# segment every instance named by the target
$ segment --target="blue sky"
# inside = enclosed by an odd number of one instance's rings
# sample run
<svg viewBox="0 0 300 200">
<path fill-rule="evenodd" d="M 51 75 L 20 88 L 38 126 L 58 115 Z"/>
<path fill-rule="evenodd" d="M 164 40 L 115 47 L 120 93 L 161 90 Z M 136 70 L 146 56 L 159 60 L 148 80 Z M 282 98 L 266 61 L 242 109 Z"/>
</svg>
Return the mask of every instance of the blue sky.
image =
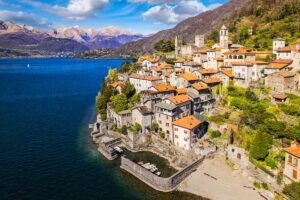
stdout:
<svg viewBox="0 0 300 200">
<path fill-rule="evenodd" d="M 78 25 L 87 28 L 100 29 L 108 26 L 112 26 L 138 33 L 148 34 L 157 32 L 161 30 L 174 27 L 177 23 L 189 17 L 194 16 L 200 13 L 217 7 L 228 1 L 226 0 L 0 0 L 0 20 L 7 21 L 11 21 L 20 24 L 24 24 L 32 26 L 36 28 L 45 29 L 62 26 L 69 27 Z"/>
</svg>

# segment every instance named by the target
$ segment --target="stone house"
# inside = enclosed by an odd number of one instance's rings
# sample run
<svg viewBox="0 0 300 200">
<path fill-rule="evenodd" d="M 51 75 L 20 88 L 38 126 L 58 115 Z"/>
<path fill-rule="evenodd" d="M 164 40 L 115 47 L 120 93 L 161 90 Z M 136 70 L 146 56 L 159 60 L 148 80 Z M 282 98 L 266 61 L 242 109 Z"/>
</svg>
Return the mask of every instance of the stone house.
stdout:
<svg viewBox="0 0 300 200">
<path fill-rule="evenodd" d="M 273 73 L 281 71 L 288 71 L 290 70 L 290 66 L 293 62 L 292 60 L 286 59 L 282 59 L 280 60 L 275 60 L 267 66 L 264 70 L 264 74 L 267 75 L 273 74 Z"/>
<path fill-rule="evenodd" d="M 122 91 L 121 91 L 125 84 L 125 82 L 119 81 L 111 84 L 110 84 L 113 88 L 117 90 L 121 95 Z"/>
<path fill-rule="evenodd" d="M 137 106 L 132 109 L 132 124 L 133 124 L 137 123 L 141 125 L 142 129 L 142 132 L 145 133 L 147 129 L 148 128 L 150 127 L 154 119 L 154 113 L 145 106 Z"/>
<path fill-rule="evenodd" d="M 132 114 L 131 110 L 125 110 L 118 113 L 114 111 L 114 110 L 108 103 L 107 110 L 107 119 L 112 122 L 112 123 L 117 125 L 118 128 L 122 128 L 122 126 L 126 126 L 128 127 L 132 125 Z"/>
<path fill-rule="evenodd" d="M 212 76 L 215 77 L 221 80 L 224 87 L 227 87 L 228 86 L 230 81 L 234 80 L 234 78 L 232 70 L 226 69 L 222 69 L 217 73 Z"/>
<path fill-rule="evenodd" d="M 178 59 L 174 61 L 174 67 L 178 69 L 182 69 L 182 66 L 185 61 L 185 59 L 183 58 L 178 58 Z"/>
<path fill-rule="evenodd" d="M 194 63 L 199 64 L 203 64 L 201 63 L 207 62 L 207 50 L 203 48 L 202 49 L 198 49 L 193 52 L 193 54 L 192 58 L 194 62 Z"/>
<path fill-rule="evenodd" d="M 180 74 L 184 73 L 184 71 L 180 69 L 175 69 L 174 72 L 173 71 L 170 75 L 170 83 L 173 87 L 177 87 L 177 78 Z"/>
<path fill-rule="evenodd" d="M 201 79 L 202 82 L 206 84 L 209 88 L 213 88 L 213 87 L 218 85 L 222 83 L 222 82 L 219 78 L 213 77 L 209 78 L 205 78 Z"/>
<path fill-rule="evenodd" d="M 148 75 L 132 74 L 129 79 L 130 83 L 135 87 L 137 93 L 138 92 L 139 92 L 147 90 L 154 85 L 158 84 L 162 82 L 161 78 L 156 76 Z"/>
<path fill-rule="evenodd" d="M 299 176 L 300 170 L 300 146 L 295 140 L 293 143 L 292 141 L 291 147 L 287 148 L 284 149 L 285 153 L 286 153 L 285 162 L 284 173 L 283 171 L 284 177 L 286 182 L 289 183 L 293 181 L 298 182 L 300 181 L 300 174 Z"/>
<path fill-rule="evenodd" d="M 194 75 L 190 73 L 185 72 L 185 73 L 178 75 L 177 78 L 176 84 L 177 88 L 185 88 L 189 87 L 193 84 L 199 81 L 199 79 Z"/>
<path fill-rule="evenodd" d="M 154 67 L 157 67 L 159 63 L 160 58 L 159 60 L 159 58 L 155 58 L 148 56 L 146 56 L 144 60 L 142 59 L 144 61 L 140 61 L 142 62 L 142 67 L 146 70 L 150 70 Z"/>
<path fill-rule="evenodd" d="M 205 69 L 200 69 L 196 71 L 195 71 L 192 73 L 200 79 L 206 78 L 210 78 L 211 77 L 217 73 L 219 72 L 216 69 L 212 68 L 207 68 Z"/>
<path fill-rule="evenodd" d="M 266 87 L 270 87 L 274 92 L 281 93 L 292 92 L 298 90 L 298 83 L 296 79 L 296 75 L 294 73 L 287 71 L 282 71 L 270 75 L 265 78 L 265 85 Z"/>
<path fill-rule="evenodd" d="M 237 49 L 233 49 L 228 51 L 224 53 L 224 67 L 231 67 L 233 62 L 247 62 L 245 61 L 251 62 L 255 61 L 255 54 L 251 52 L 252 51 L 244 48 L 239 48 Z"/>
<path fill-rule="evenodd" d="M 288 96 L 284 94 L 273 94 L 271 97 L 271 103 L 272 105 L 276 105 L 278 104 L 287 102 Z"/>
<path fill-rule="evenodd" d="M 163 72 L 161 76 L 162 80 L 164 83 L 169 84 L 170 82 L 170 78 L 171 72 Z"/>
<path fill-rule="evenodd" d="M 265 67 L 266 68 L 268 63 L 260 61 L 257 61 L 253 62 L 233 62 L 232 65 L 232 70 L 234 77 L 236 86 L 246 87 L 250 87 L 248 86 L 253 82 L 259 81 L 262 77 L 263 76 L 262 73 Z"/>
<path fill-rule="evenodd" d="M 193 72 L 199 69 L 200 69 L 201 65 L 197 64 L 193 63 L 195 62 L 190 61 L 188 62 L 183 63 L 182 68 L 183 71 L 184 69 L 184 72 L 192 73 Z"/>
<path fill-rule="evenodd" d="M 196 118 L 192 115 L 190 115 L 174 121 L 172 122 L 174 135 L 174 145 L 181 148 L 185 150 L 191 150 L 195 139 L 197 138 L 201 138 L 204 134 L 205 132 L 202 126 L 201 125 L 201 121 Z"/>
<path fill-rule="evenodd" d="M 292 60 L 293 62 L 291 65 L 292 68 L 294 72 L 300 70 L 300 45 L 298 44 L 294 45 L 291 45 L 286 47 L 278 48 L 277 51 L 277 59 L 285 59 Z"/>
<path fill-rule="evenodd" d="M 165 132 L 165 138 L 173 143 L 173 137 L 172 122 L 177 119 L 190 115 L 191 115 L 192 103 L 190 98 L 186 95 L 178 95 L 180 96 L 168 97 L 166 100 L 159 103 L 155 105 L 155 120 L 156 122 L 159 126 L 159 130 Z"/>
</svg>

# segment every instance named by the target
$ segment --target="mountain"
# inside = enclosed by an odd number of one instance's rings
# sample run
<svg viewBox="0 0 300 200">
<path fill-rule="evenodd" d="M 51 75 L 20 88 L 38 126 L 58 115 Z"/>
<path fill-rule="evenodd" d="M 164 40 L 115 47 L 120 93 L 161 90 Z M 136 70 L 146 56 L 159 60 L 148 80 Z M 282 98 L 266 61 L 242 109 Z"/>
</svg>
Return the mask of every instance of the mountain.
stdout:
<svg viewBox="0 0 300 200">
<path fill-rule="evenodd" d="M 232 0 L 227 3 L 213 10 L 207 11 L 200 14 L 194 17 L 189 18 L 181 22 L 176 26 L 172 29 L 161 31 L 151 36 L 135 42 L 131 42 L 124 45 L 119 49 L 120 54 L 130 54 L 133 52 L 149 52 L 153 51 L 153 45 L 160 40 L 168 40 L 173 39 L 180 34 L 187 41 L 193 41 L 195 34 L 206 34 L 216 27 L 220 25 L 228 20 L 237 13 L 238 13 L 241 8 L 242 7 L 248 4 L 252 0 Z"/>
<path fill-rule="evenodd" d="M 40 31 L 35 30 L 29 27 L 17 25 L 13 23 L 9 22 L 4 22 L 0 21 L 0 47 L 2 50 L 2 52 L 10 50 L 10 52 L 18 52 L 18 54 L 23 54 L 32 55 L 32 53 L 37 54 L 42 54 L 64 52 L 77 52 L 90 49 L 79 42 L 72 40 L 68 39 L 54 38 L 46 32 Z"/>
<path fill-rule="evenodd" d="M 126 31 L 113 27 L 107 27 L 99 30 L 89 29 L 82 28 L 78 26 L 74 26 L 76 27 L 66 28 L 60 28 L 54 29 L 49 31 L 48 34 L 52 36 L 52 37 L 59 38 L 71 39 L 76 41 L 90 48 L 90 49 L 107 48 L 115 48 L 119 47 L 124 44 L 129 42 L 138 40 L 144 38 L 143 35 L 131 33 L 131 32 Z"/>
<path fill-rule="evenodd" d="M 277 37 L 284 38 L 288 44 L 291 44 L 300 42 L 300 0 L 253 0 L 241 8 L 239 13 L 231 17 L 231 19 L 223 23 L 228 27 L 230 34 L 230 38 L 232 42 L 241 44 L 249 48 L 263 50 L 271 50 L 273 39 Z M 218 27 L 217 27 L 208 34 L 208 38 L 216 42 L 218 39 Z"/>
</svg>

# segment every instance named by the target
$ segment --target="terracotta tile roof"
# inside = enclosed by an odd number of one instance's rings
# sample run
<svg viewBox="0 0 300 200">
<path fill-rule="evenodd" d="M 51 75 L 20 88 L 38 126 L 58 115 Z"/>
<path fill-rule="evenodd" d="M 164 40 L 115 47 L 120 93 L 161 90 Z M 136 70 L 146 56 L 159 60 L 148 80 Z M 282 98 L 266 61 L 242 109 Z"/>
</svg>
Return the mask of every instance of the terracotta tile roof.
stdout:
<svg viewBox="0 0 300 200">
<path fill-rule="evenodd" d="M 207 49 L 197 49 L 199 50 L 195 50 L 194 53 L 197 54 L 203 54 L 207 53 Z"/>
<path fill-rule="evenodd" d="M 181 69 L 175 69 L 174 71 L 177 72 L 182 73 L 185 72 Z"/>
<path fill-rule="evenodd" d="M 176 62 L 173 63 L 184 63 L 185 61 L 185 59 L 184 58 L 180 58 L 174 61 Z"/>
<path fill-rule="evenodd" d="M 163 72 L 163 74 L 162 75 L 166 77 L 170 77 L 170 74 L 172 73 L 168 72 Z"/>
<path fill-rule="evenodd" d="M 181 127 L 187 129 L 191 130 L 197 127 L 201 124 L 201 120 L 200 122 L 198 119 L 191 115 L 192 116 L 188 116 L 172 122 L 173 125 Z"/>
<path fill-rule="evenodd" d="M 172 69 L 173 68 L 171 64 L 164 63 L 160 63 L 159 66 L 161 69 Z"/>
<path fill-rule="evenodd" d="M 174 89 L 171 85 L 162 84 L 157 85 L 153 86 L 158 92 L 164 92 L 171 91 L 175 91 L 175 87 Z"/>
<path fill-rule="evenodd" d="M 191 100 L 188 96 L 183 94 L 183 95 L 174 96 L 168 97 L 168 101 L 169 100 L 174 104 L 176 105 L 187 102 Z"/>
<path fill-rule="evenodd" d="M 284 100 L 288 98 L 288 96 L 283 94 L 273 94 L 272 97 L 277 99 L 281 99 Z"/>
<path fill-rule="evenodd" d="M 117 88 L 118 86 L 122 87 L 126 84 L 123 82 L 118 81 L 120 82 L 115 82 L 111 84 L 110 84 L 113 88 Z"/>
<path fill-rule="evenodd" d="M 219 83 L 223 82 L 218 78 L 213 77 L 211 78 L 205 78 L 200 81 L 202 81 L 207 84 Z"/>
<path fill-rule="evenodd" d="M 266 65 L 270 63 L 263 61 L 261 61 L 257 60 L 259 61 L 255 61 L 252 63 L 259 65 Z"/>
<path fill-rule="evenodd" d="M 290 64 L 278 63 L 271 63 L 265 68 L 268 69 L 282 69 L 288 66 Z"/>
<path fill-rule="evenodd" d="M 231 78 L 235 77 L 233 75 L 233 74 L 232 70 L 224 69 L 223 68 L 220 72 Z"/>
<path fill-rule="evenodd" d="M 244 62 L 232 62 L 232 65 L 235 66 L 251 66 L 254 64 L 251 62 L 246 61 Z"/>
<path fill-rule="evenodd" d="M 288 71 L 282 71 L 278 73 L 280 74 L 280 75 L 286 78 L 290 77 L 294 77 L 296 75 L 292 72 Z"/>
<path fill-rule="evenodd" d="M 148 61 L 152 63 L 156 63 L 159 62 L 160 59 L 158 58 L 149 58 Z"/>
<path fill-rule="evenodd" d="M 212 68 L 208 68 L 206 69 L 200 69 L 199 72 L 204 75 L 207 74 L 216 74 L 217 72 L 218 71 Z"/>
<path fill-rule="evenodd" d="M 300 52 L 300 46 L 298 45 L 299 46 L 295 45 L 289 45 L 291 46 L 282 47 L 284 48 L 280 48 L 276 51 L 281 52 L 292 52 L 290 51 Z"/>
<path fill-rule="evenodd" d="M 293 60 L 289 59 L 277 59 L 279 60 L 274 60 L 273 63 L 277 63 L 286 64 L 292 64 L 293 62 Z"/>
<path fill-rule="evenodd" d="M 220 57 L 216 58 L 216 61 L 224 61 L 224 58 L 223 57 Z"/>
<path fill-rule="evenodd" d="M 253 51 L 250 53 L 257 54 L 273 54 L 273 52 L 271 51 Z"/>
<path fill-rule="evenodd" d="M 154 81 L 161 80 L 161 78 L 156 76 L 148 75 L 133 74 L 131 74 L 130 78 L 139 79 L 143 80 Z"/>
<path fill-rule="evenodd" d="M 178 95 L 185 94 L 186 94 L 187 90 L 186 92 L 186 88 L 179 88 L 177 89 L 176 90 L 176 91 Z"/>
<path fill-rule="evenodd" d="M 189 81 L 194 81 L 199 80 L 196 76 L 190 73 L 185 72 L 185 73 L 179 75 L 179 77 L 183 78 Z"/>
<path fill-rule="evenodd" d="M 139 61 L 144 62 L 142 61 L 148 60 L 150 62 L 155 63 L 159 61 L 161 59 L 157 58 L 154 58 L 148 55 L 143 55 L 139 57 Z"/>
<path fill-rule="evenodd" d="M 199 91 L 208 89 L 208 86 L 204 83 L 199 82 L 194 84 L 193 83 L 192 87 L 197 90 Z"/>
<path fill-rule="evenodd" d="M 162 71 L 160 67 L 153 67 L 152 70 L 157 72 L 161 72 Z"/>
<path fill-rule="evenodd" d="M 244 48 L 240 48 L 236 49 L 230 50 L 224 53 L 224 55 L 241 55 L 250 54 L 254 54 L 251 52 L 252 51 Z"/>
<path fill-rule="evenodd" d="M 224 48 L 218 47 L 214 49 L 217 51 L 220 51 Z"/>
<path fill-rule="evenodd" d="M 300 158 L 300 146 L 296 146 L 298 147 L 293 147 L 285 148 L 284 151 L 297 157 Z"/>
</svg>

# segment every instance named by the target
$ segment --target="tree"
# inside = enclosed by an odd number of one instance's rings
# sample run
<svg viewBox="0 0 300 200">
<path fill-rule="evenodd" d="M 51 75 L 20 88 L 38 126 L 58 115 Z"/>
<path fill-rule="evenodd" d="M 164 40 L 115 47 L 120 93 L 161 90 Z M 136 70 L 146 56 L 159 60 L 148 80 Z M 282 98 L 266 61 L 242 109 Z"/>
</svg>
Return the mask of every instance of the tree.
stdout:
<svg viewBox="0 0 300 200">
<path fill-rule="evenodd" d="M 133 85 L 128 81 L 127 80 L 124 86 L 123 85 L 121 92 L 122 90 L 122 94 L 125 94 L 127 98 L 128 99 L 132 97 L 135 93 L 136 91 Z"/>
<path fill-rule="evenodd" d="M 120 112 L 126 110 L 127 108 L 127 98 L 125 94 L 118 94 L 120 95 L 112 96 L 111 99 L 112 106 L 116 112 Z"/>
<path fill-rule="evenodd" d="M 135 132 L 139 132 L 142 128 L 140 124 L 136 123 L 131 127 L 131 130 Z"/>
<path fill-rule="evenodd" d="M 267 157 L 269 153 L 269 149 L 270 149 L 273 142 L 272 136 L 266 133 L 259 131 L 258 131 L 253 141 L 250 146 L 250 156 L 257 160 L 263 160 Z"/>
<path fill-rule="evenodd" d="M 164 52 L 168 53 L 166 52 L 171 52 L 175 50 L 175 42 L 176 41 L 172 40 L 167 41 L 161 40 L 159 41 L 154 44 L 154 48 L 158 51 Z"/>
<path fill-rule="evenodd" d="M 124 124 L 121 129 L 121 133 L 124 135 L 127 135 L 128 134 L 127 129 L 127 128 Z"/>
<path fill-rule="evenodd" d="M 294 183 L 285 186 L 283 190 L 283 193 L 289 197 L 290 199 L 291 200 L 300 200 L 300 183 L 296 182 L 292 182 Z"/>
<path fill-rule="evenodd" d="M 123 62 L 120 67 L 118 71 L 118 72 L 123 73 L 129 72 L 131 65 L 131 63 L 127 61 L 125 62 Z"/>
<path fill-rule="evenodd" d="M 159 125 L 156 123 L 152 123 L 150 129 L 152 131 L 157 132 L 159 128 Z"/>
<path fill-rule="evenodd" d="M 247 99 L 253 101 L 257 101 L 258 99 L 256 96 L 256 95 L 253 91 L 248 88 L 246 91 L 245 95 Z"/>
<path fill-rule="evenodd" d="M 208 48 L 212 48 L 212 47 L 215 43 L 215 41 L 213 40 L 207 40 L 205 44 L 205 47 Z"/>
<path fill-rule="evenodd" d="M 108 74 L 106 78 L 109 83 L 113 83 L 117 81 L 118 79 L 117 70 L 115 69 L 111 69 L 113 68 L 109 69 Z"/>
</svg>

